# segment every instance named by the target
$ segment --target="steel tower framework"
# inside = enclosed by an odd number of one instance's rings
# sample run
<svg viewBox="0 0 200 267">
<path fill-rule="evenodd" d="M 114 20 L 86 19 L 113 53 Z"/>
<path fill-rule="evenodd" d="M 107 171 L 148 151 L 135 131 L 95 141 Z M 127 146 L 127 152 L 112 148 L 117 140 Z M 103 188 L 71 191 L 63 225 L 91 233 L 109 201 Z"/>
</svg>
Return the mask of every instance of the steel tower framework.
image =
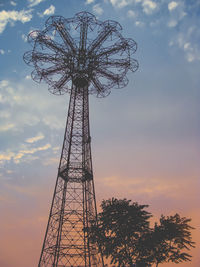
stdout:
<svg viewBox="0 0 200 267">
<path fill-rule="evenodd" d="M 38 267 L 59 267 L 104 266 L 102 255 L 97 245 L 91 243 L 87 230 L 91 223 L 96 221 L 97 214 L 93 175 L 91 152 L 91 142 L 89 122 L 89 109 L 88 94 L 95 94 L 99 97 L 104 97 L 109 94 L 112 87 L 123 88 L 128 82 L 126 75 L 128 70 L 136 71 L 138 67 L 138 62 L 130 57 L 135 52 L 138 45 L 131 39 L 122 38 L 120 24 L 110 20 L 103 22 L 99 21 L 91 14 L 87 12 L 81 12 L 69 19 L 59 16 L 52 16 L 46 22 L 44 30 L 30 32 L 28 40 L 34 48 L 24 54 L 24 59 L 27 64 L 35 67 L 31 77 L 38 82 L 45 80 L 49 85 L 49 90 L 54 94 L 70 93 L 70 98 L 64 139 L 56 183 L 45 236 Z"/>
</svg>

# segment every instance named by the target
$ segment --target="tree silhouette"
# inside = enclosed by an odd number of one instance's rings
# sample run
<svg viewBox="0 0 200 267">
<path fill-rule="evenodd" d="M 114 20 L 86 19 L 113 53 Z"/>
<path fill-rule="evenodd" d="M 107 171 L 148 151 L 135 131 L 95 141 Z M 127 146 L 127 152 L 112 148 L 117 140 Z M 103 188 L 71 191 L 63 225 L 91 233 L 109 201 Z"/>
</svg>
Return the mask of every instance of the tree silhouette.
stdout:
<svg viewBox="0 0 200 267">
<path fill-rule="evenodd" d="M 167 262 L 171 262 L 178 263 L 186 261 L 191 261 L 191 255 L 184 251 L 189 251 L 191 247 L 194 247 L 194 243 L 191 236 L 191 230 L 195 228 L 187 224 L 192 220 L 184 217 L 181 218 L 179 214 L 175 214 L 174 216 L 168 216 L 166 217 L 162 215 L 160 219 L 160 224 L 155 223 L 153 230 L 151 231 L 151 235 L 152 244 L 150 247 L 150 253 L 152 256 L 153 260 L 156 264 L 157 267 L 159 263 Z"/>
<path fill-rule="evenodd" d="M 131 200 L 124 199 L 120 200 L 113 198 L 108 200 L 104 200 L 101 205 L 102 212 L 98 214 L 98 226 L 94 225 L 91 229 L 91 239 L 95 242 L 99 243 L 103 254 L 107 257 L 111 256 L 111 263 L 118 264 L 118 266 L 134 266 L 133 264 L 137 261 L 138 251 L 136 245 L 138 240 L 142 234 L 149 231 L 149 219 L 152 215 L 148 212 L 143 209 L 148 207 L 148 205 L 140 205 L 136 202 L 131 203 Z"/>
<path fill-rule="evenodd" d="M 191 260 L 191 255 L 185 252 L 195 245 L 191 237 L 191 230 L 195 229 L 188 224 L 191 220 L 184 217 L 182 219 L 177 213 L 173 216 L 161 216 L 159 225 L 157 222 L 152 229 L 150 226 L 149 220 L 153 215 L 145 210 L 149 205 L 140 205 L 136 202 L 131 203 L 132 200 L 111 198 L 113 199 L 103 200 L 101 204 L 102 211 L 98 215 L 98 224 L 93 224 L 89 232 L 91 240 L 99 244 L 99 248 L 103 254 L 105 256 L 111 260 L 111 264 L 115 264 L 119 267 L 135 266 L 140 267 L 145 267 L 152 266 L 154 263 L 157 267 L 160 263 L 171 262 L 178 263 Z"/>
</svg>

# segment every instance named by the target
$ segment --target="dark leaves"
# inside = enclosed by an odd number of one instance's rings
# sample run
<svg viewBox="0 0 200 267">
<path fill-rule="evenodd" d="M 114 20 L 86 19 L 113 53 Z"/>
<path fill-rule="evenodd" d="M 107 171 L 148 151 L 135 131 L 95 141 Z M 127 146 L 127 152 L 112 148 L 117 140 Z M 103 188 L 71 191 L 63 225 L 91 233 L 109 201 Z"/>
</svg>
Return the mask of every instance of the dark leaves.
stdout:
<svg viewBox="0 0 200 267">
<path fill-rule="evenodd" d="M 175 214 L 174 216 L 161 216 L 159 224 L 155 223 L 154 227 L 150 228 L 149 220 L 153 215 L 145 210 L 149 205 L 140 205 L 136 202 L 131 203 L 132 200 L 111 198 L 113 199 L 103 200 L 101 206 L 102 212 L 98 214 L 98 225 L 92 224 L 89 230 L 89 234 L 92 242 L 99 244 L 99 248 L 105 257 L 110 257 L 111 261 L 111 264 L 115 264 L 120 267 L 129 266 L 145 267 L 150 266 L 155 263 L 157 267 L 159 263 L 170 262 L 178 263 L 191 260 L 191 255 L 185 252 L 195 245 L 191 237 L 191 230 L 194 228 L 189 225 L 191 219 L 183 217 L 181 218 L 179 214 Z"/>
</svg>

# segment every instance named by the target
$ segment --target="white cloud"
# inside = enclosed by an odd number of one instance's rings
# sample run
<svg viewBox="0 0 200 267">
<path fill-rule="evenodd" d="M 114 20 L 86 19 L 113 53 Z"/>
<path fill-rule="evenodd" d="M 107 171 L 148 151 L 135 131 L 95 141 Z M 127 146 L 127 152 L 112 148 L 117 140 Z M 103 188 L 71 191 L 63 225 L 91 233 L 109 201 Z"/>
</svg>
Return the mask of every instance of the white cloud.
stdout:
<svg viewBox="0 0 200 267">
<path fill-rule="evenodd" d="M 15 163 L 19 163 L 22 158 L 26 156 L 26 158 L 30 160 L 34 160 L 38 158 L 39 157 L 32 157 L 30 158 L 31 155 L 41 151 L 44 151 L 50 148 L 51 148 L 51 146 L 50 144 L 46 144 L 46 145 L 34 148 L 25 149 L 21 149 L 17 152 L 13 152 L 9 150 L 1 154 L 0 155 L 0 163 L 2 163 L 6 161 L 11 161 L 9 160 L 13 159 Z"/>
<path fill-rule="evenodd" d="M 175 9 L 178 5 L 178 3 L 174 1 L 173 1 L 169 3 L 168 6 L 168 10 L 171 11 Z"/>
<path fill-rule="evenodd" d="M 15 126 L 15 124 L 11 123 L 7 123 L 9 124 L 1 125 L 0 128 L 0 132 L 4 132 L 14 128 Z"/>
<path fill-rule="evenodd" d="M 157 7 L 157 4 L 154 2 L 150 0 L 143 0 L 143 3 L 142 4 L 144 13 L 146 13 L 148 15 L 153 13 Z"/>
<path fill-rule="evenodd" d="M 86 0 L 86 4 L 89 4 L 94 3 L 95 0 Z"/>
<path fill-rule="evenodd" d="M 8 152 L 0 154 L 0 160 L 1 164 L 3 161 L 7 161 L 11 160 L 11 159 L 14 155 L 14 153 L 9 151 Z"/>
<path fill-rule="evenodd" d="M 46 145 L 40 147 L 27 149 L 23 150 L 20 150 L 18 153 L 14 154 L 13 158 L 15 163 L 19 163 L 21 158 L 25 156 L 26 155 L 35 154 L 37 152 L 46 150 L 52 147 L 51 146 L 50 144 L 46 144 Z"/>
<path fill-rule="evenodd" d="M 183 47 L 186 52 L 189 48 L 190 50 L 191 44 L 189 42 L 187 43 L 185 43 Z"/>
<path fill-rule="evenodd" d="M 14 1 L 10 1 L 10 3 L 12 6 L 16 6 L 17 5 Z"/>
<path fill-rule="evenodd" d="M 3 55 L 5 54 L 5 51 L 2 49 L 0 49 L 0 54 Z"/>
<path fill-rule="evenodd" d="M 16 130 L 21 131 L 21 128 L 19 127 L 20 124 L 23 128 L 25 125 L 29 126 L 33 126 L 37 125 L 40 121 L 40 117 L 37 115 L 26 112 L 24 110 L 19 112 L 21 113 L 16 115 L 16 120 L 17 120 L 19 125 L 18 124 L 18 129 Z M 19 106 L 20 110 L 22 108 L 22 104 L 20 103 L 19 102 Z M 27 106 L 27 102 L 24 106 L 25 109 Z M 30 100 L 29 102 L 31 102 Z M 29 104 L 30 106 L 30 103 Z"/>
<path fill-rule="evenodd" d="M 55 129 L 53 130 L 57 129 L 55 130 L 63 129 L 63 123 L 59 120 L 58 120 L 57 116 L 53 115 L 46 115 L 45 117 L 44 115 L 42 122 L 51 129 Z"/>
<path fill-rule="evenodd" d="M 185 43 L 183 47 L 183 51 L 184 50 L 186 54 L 186 58 L 188 62 L 199 61 L 200 61 L 200 51 L 199 47 L 194 45 L 192 46 L 191 44 L 187 43 Z"/>
<path fill-rule="evenodd" d="M 27 36 L 24 34 L 21 35 L 23 41 L 26 42 L 27 42 Z"/>
<path fill-rule="evenodd" d="M 97 4 L 93 6 L 93 12 L 94 12 L 99 15 L 102 15 L 103 11 L 103 10 L 99 4 Z"/>
<path fill-rule="evenodd" d="M 111 3 L 114 7 L 121 8 L 126 6 L 129 5 L 135 1 L 131 0 L 110 0 Z"/>
<path fill-rule="evenodd" d="M 34 137 L 30 138 L 27 138 L 25 141 L 28 143 L 33 143 L 43 139 L 44 137 L 45 136 L 41 133 L 40 133 Z"/>
<path fill-rule="evenodd" d="M 13 83 L 12 81 L 4 80 L 0 80 L 0 104 L 3 110 L 0 114 L 0 131 L 2 139 L 1 141 L 4 145 L 4 149 L 0 153 L 0 165 L 12 160 L 15 164 L 32 161 L 40 157 L 39 153 L 45 153 L 45 158 L 47 159 L 53 155 L 56 159 L 57 153 L 57 137 L 50 142 L 44 142 L 47 133 L 51 127 L 53 133 L 63 133 L 65 122 L 65 112 L 63 112 L 63 105 L 66 104 L 66 98 L 58 98 L 50 95 L 44 86 L 38 86 L 26 79 L 21 80 L 23 81 Z M 30 135 L 30 132 L 37 130 L 36 134 Z M 15 135 L 17 142 L 14 142 L 13 135 Z M 55 148 L 51 151 L 51 145 Z"/>
<path fill-rule="evenodd" d="M 27 80 L 31 80 L 31 75 L 26 75 L 25 79 Z"/>
<path fill-rule="evenodd" d="M 11 11 L 2 10 L 0 13 L 0 33 L 2 33 L 5 29 L 7 24 L 9 23 L 13 24 L 14 22 L 19 21 L 23 23 L 29 22 L 32 18 L 32 13 L 31 15 L 32 10 L 28 10 L 14 11 L 15 10 Z"/>
<path fill-rule="evenodd" d="M 158 3 L 151 0 L 109 0 L 109 1 L 114 7 L 118 8 L 122 8 L 129 5 L 136 4 L 140 4 L 142 7 L 144 13 L 148 15 L 153 13 L 158 7 Z M 129 17 L 135 13 L 133 10 L 129 10 L 128 13 Z"/>
<path fill-rule="evenodd" d="M 189 62 L 200 61 L 200 48 L 198 42 L 195 42 L 195 40 L 196 36 L 200 36 L 200 31 L 198 26 L 192 26 L 187 29 L 184 28 L 184 32 L 183 30 L 176 35 L 173 40 L 172 39 L 169 43 L 169 46 L 173 46 L 176 47 L 176 46 L 184 52 L 186 60 Z"/>
<path fill-rule="evenodd" d="M 132 10 L 128 10 L 127 14 L 129 18 L 135 18 L 137 16 L 135 12 Z"/>
<path fill-rule="evenodd" d="M 55 113 L 54 106 L 60 103 L 58 99 L 52 96 L 46 92 L 46 87 L 41 90 L 34 83 L 30 81 L 30 77 L 28 74 L 23 81 L 24 85 L 20 83 L 13 83 L 6 80 L 0 81 L 0 86 L 1 90 L 0 95 L 0 104 L 4 105 L 4 112 L 10 112 L 11 116 L 7 119 L 5 118 L 2 122 L 1 120 L 1 125 L 11 124 L 15 124 L 15 132 L 23 131 L 24 127 L 27 126 L 29 127 L 37 125 L 39 122 L 43 123 L 43 126 L 51 128 L 56 130 L 63 129 L 63 120 L 64 116 L 61 109 L 58 108 L 59 115 Z M 64 99 L 60 98 L 61 103 L 64 103 Z M 50 109 L 52 112 L 46 111 Z M 45 99 L 48 98 L 48 101 Z"/>
<path fill-rule="evenodd" d="M 168 9 L 170 13 L 170 22 L 168 26 L 170 27 L 174 27 L 175 26 L 181 22 L 182 22 L 184 18 L 186 22 L 190 17 L 191 16 L 186 17 L 188 10 L 184 2 L 177 2 L 173 1 L 168 4 Z M 176 24 L 175 22 L 176 20 Z"/>
<path fill-rule="evenodd" d="M 48 149 L 52 146 L 50 144 L 46 144 L 46 145 L 40 147 L 23 150 L 20 150 L 18 154 L 33 154 L 39 151 L 43 151 Z"/>
<path fill-rule="evenodd" d="M 50 7 L 46 9 L 43 13 L 44 17 L 46 15 L 53 15 L 55 12 L 55 8 L 52 4 Z"/>
<path fill-rule="evenodd" d="M 144 23 L 140 21 L 136 21 L 135 24 L 137 27 L 143 27 L 144 25 Z"/>
<path fill-rule="evenodd" d="M 192 62 L 196 59 L 200 59 L 200 58 L 195 58 L 195 55 L 191 53 L 188 53 L 186 56 L 186 58 L 188 62 Z"/>
<path fill-rule="evenodd" d="M 44 0 L 28 0 L 29 4 L 30 2 L 29 7 L 32 7 L 37 5 L 40 4 L 40 3 L 46 1 Z"/>
<path fill-rule="evenodd" d="M 158 7 L 158 3 L 151 0 L 108 0 L 114 7 L 118 8 L 122 8 L 126 6 L 128 6 L 134 4 L 140 4 L 142 7 L 144 13 L 148 15 L 153 13 Z M 127 11 L 129 12 L 129 16 L 131 17 L 131 12 Z M 135 13 L 132 9 L 131 11 L 133 11 Z"/>
<path fill-rule="evenodd" d="M 9 82 L 8 80 L 3 80 L 1 81 L 0 82 L 0 87 L 4 87 L 8 86 Z"/>
<path fill-rule="evenodd" d="M 172 19 L 168 22 L 167 26 L 168 24 L 168 28 L 169 26 L 171 28 L 176 26 L 178 22 L 176 20 Z"/>
</svg>

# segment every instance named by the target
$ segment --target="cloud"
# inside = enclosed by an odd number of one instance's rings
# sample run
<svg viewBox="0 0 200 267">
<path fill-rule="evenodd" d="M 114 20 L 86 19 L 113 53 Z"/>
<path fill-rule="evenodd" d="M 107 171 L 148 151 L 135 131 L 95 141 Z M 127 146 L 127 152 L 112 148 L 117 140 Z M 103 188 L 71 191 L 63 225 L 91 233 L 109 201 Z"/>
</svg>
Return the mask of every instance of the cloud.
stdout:
<svg viewBox="0 0 200 267">
<path fill-rule="evenodd" d="M 185 177 L 182 181 L 181 186 L 177 183 L 174 183 L 175 177 L 170 179 L 166 179 L 166 177 L 153 177 L 149 178 L 145 177 L 125 177 L 126 181 L 124 184 L 124 178 L 123 178 L 119 176 L 111 176 L 109 177 L 102 177 L 102 182 L 105 188 L 112 188 L 113 193 L 114 192 L 118 192 L 122 191 L 127 193 L 127 195 L 141 196 L 145 196 L 149 198 L 154 198 L 160 196 L 166 197 L 170 197 L 172 199 L 182 199 L 183 193 L 184 192 L 188 192 L 188 188 L 191 188 L 190 180 L 189 177 Z M 196 182 L 192 180 L 193 185 L 192 186 L 195 186 Z"/>
<path fill-rule="evenodd" d="M 86 3 L 84 4 L 89 4 L 94 3 L 95 0 L 86 0 Z"/>
<path fill-rule="evenodd" d="M 11 123 L 7 123 L 9 124 L 1 125 L 0 128 L 0 132 L 4 132 L 14 128 L 15 126 L 15 124 Z"/>
<path fill-rule="evenodd" d="M 134 2 L 133 1 L 133 0 L 109 0 L 114 7 L 121 8 L 129 5 Z"/>
<path fill-rule="evenodd" d="M 127 14 L 129 18 L 135 18 L 137 16 L 135 12 L 132 10 L 128 10 Z"/>
<path fill-rule="evenodd" d="M 143 0 L 143 3 L 142 4 L 144 13 L 146 13 L 148 15 L 153 13 L 157 7 L 157 4 L 154 2 L 150 0 Z"/>
<path fill-rule="evenodd" d="M 49 149 L 51 146 L 50 144 L 46 144 L 46 145 L 40 147 L 28 149 L 26 150 L 21 150 L 20 149 L 19 154 L 33 154 L 39 151 L 41 151 Z"/>
<path fill-rule="evenodd" d="M 27 149 L 23 150 L 21 150 L 13 156 L 14 161 L 15 163 L 19 163 L 21 158 L 28 154 L 33 154 L 37 152 L 46 150 L 50 148 L 51 146 L 50 144 L 46 144 L 46 145 L 40 147 Z M 35 157 L 34 159 L 36 159 Z"/>
<path fill-rule="evenodd" d="M 12 6 L 16 6 L 18 4 L 13 1 L 10 1 L 10 3 Z"/>
<path fill-rule="evenodd" d="M 41 17 L 52 15 L 55 13 L 55 8 L 52 4 L 50 7 L 46 9 L 43 13 L 37 12 L 38 16 Z"/>
<path fill-rule="evenodd" d="M 14 153 L 9 151 L 9 152 L 4 153 L 0 154 L 0 162 L 6 161 L 10 161 L 11 159 L 14 155 Z"/>
<path fill-rule="evenodd" d="M 170 12 L 170 18 L 168 23 L 167 26 L 171 28 L 175 27 L 178 24 L 180 24 L 187 14 L 188 10 L 188 7 L 182 2 L 178 3 L 173 1 L 168 4 L 168 9 Z M 184 21 L 187 21 L 187 17 L 186 20 Z"/>
<path fill-rule="evenodd" d="M 135 24 L 137 27 L 143 27 L 144 25 L 144 23 L 140 21 L 136 21 Z"/>
<path fill-rule="evenodd" d="M 27 42 L 27 36 L 24 34 L 21 35 L 23 41 L 26 42 Z"/>
<path fill-rule="evenodd" d="M 168 22 L 167 26 L 168 24 L 168 28 L 169 26 L 170 28 L 175 27 L 178 23 L 176 20 L 172 19 Z"/>
<path fill-rule="evenodd" d="M 55 12 L 55 8 L 52 4 L 50 7 L 46 9 L 43 13 L 44 17 L 46 15 L 53 15 Z"/>
<path fill-rule="evenodd" d="M 52 129 L 56 130 L 63 129 L 63 124 L 59 119 L 58 121 L 58 117 L 52 114 L 53 115 L 48 115 L 44 116 L 42 122 L 51 129 L 54 130 Z"/>
<path fill-rule="evenodd" d="M 200 48 L 197 40 L 200 35 L 200 31 L 198 26 L 196 25 L 186 28 L 182 29 L 178 34 L 177 33 L 173 40 L 169 42 L 169 46 L 176 46 L 180 49 L 185 53 L 186 60 L 189 62 L 200 61 Z"/>
<path fill-rule="evenodd" d="M 8 80 L 3 80 L 1 81 L 0 82 L 0 87 L 4 87 L 8 86 L 9 82 Z"/>
<path fill-rule="evenodd" d="M 26 141 L 28 143 L 33 143 L 43 139 L 44 137 L 45 136 L 41 133 L 40 133 L 34 137 L 30 138 L 27 138 Z"/>
<path fill-rule="evenodd" d="M 0 49 L 0 54 L 3 55 L 5 54 L 5 51 L 2 49 Z"/>
<path fill-rule="evenodd" d="M 0 112 L 1 153 L 0 161 L 2 165 L 6 163 L 13 164 L 25 164 L 36 160 L 42 156 L 37 153 L 45 153 L 45 164 L 49 164 L 53 165 L 56 161 L 57 153 L 56 149 L 50 150 L 50 144 L 54 147 L 60 146 L 59 137 L 63 136 L 63 132 L 66 120 L 66 110 L 67 108 L 66 97 L 57 98 L 48 93 L 44 85 L 38 85 L 28 79 L 24 79 L 21 81 L 17 81 L 14 83 L 8 80 L 0 80 L 0 102 L 3 112 Z M 55 161 L 50 158 L 55 156 Z M 42 161 L 39 165 L 44 165 Z M 45 142 L 45 137 L 48 140 Z"/>
<path fill-rule="evenodd" d="M 135 5 L 140 4 L 144 13 L 148 15 L 152 14 L 158 7 L 158 3 L 151 0 L 109 0 L 109 1 L 112 5 L 113 6 L 117 8 L 122 8 L 130 5 L 135 4 Z M 129 17 L 131 17 L 135 12 L 133 10 L 129 10 L 128 13 Z"/>
<path fill-rule="evenodd" d="M 178 5 L 178 3 L 174 1 L 173 1 L 169 3 L 168 6 L 168 10 L 171 11 L 175 9 Z"/>
<path fill-rule="evenodd" d="M 4 111 L 11 113 L 11 117 L 2 119 L 0 124 L 4 126 L 8 124 L 15 124 L 14 132 L 23 132 L 25 127 L 29 127 L 37 125 L 39 123 L 41 123 L 41 127 L 47 127 L 55 130 L 59 130 L 64 128 L 65 119 L 63 122 L 65 115 L 62 108 L 57 108 L 55 113 L 55 106 L 59 106 L 60 104 L 65 102 L 64 98 L 56 98 L 52 96 L 47 92 L 45 87 L 41 91 L 42 85 L 38 86 L 33 83 L 30 79 L 30 77 L 28 74 L 21 84 L 21 82 L 13 84 L 7 80 L 0 81 L 0 86 L 1 90 L 0 95 L 0 102 Z M 42 128 L 39 132 L 43 132 Z M 45 100 L 48 98 L 48 101 Z M 48 111 L 51 110 L 51 112 Z"/>
<path fill-rule="evenodd" d="M 103 10 L 99 4 L 97 4 L 93 6 L 93 12 L 94 12 L 99 15 L 102 15 L 103 11 Z"/>
<path fill-rule="evenodd" d="M 29 4 L 30 2 L 29 7 L 32 7 L 37 5 L 40 4 L 40 3 L 46 1 L 44 0 L 28 0 Z"/>
<path fill-rule="evenodd" d="M 13 159 L 15 163 L 19 163 L 22 158 L 26 156 L 28 160 L 34 160 L 39 158 L 37 157 L 35 157 L 31 156 L 31 155 L 41 151 L 44 151 L 52 147 L 51 146 L 48 142 L 46 145 L 34 148 L 21 149 L 17 152 L 12 151 L 8 150 L 0 155 L 0 163 L 2 163 L 6 161 L 9 161 Z"/>
<path fill-rule="evenodd" d="M 34 86 L 34 83 L 27 79 L 23 79 L 23 83 L 19 82 L 12 83 L 11 81 L 5 80 L 0 81 L 0 103 L 4 112 L 0 112 L 0 128 L 2 149 L 5 153 L 2 154 L 0 159 L 1 163 L 8 161 L 12 158 L 12 163 L 17 164 L 23 162 L 29 162 L 35 160 L 37 156 L 36 152 L 47 149 L 51 145 L 37 147 L 37 141 L 44 139 L 47 134 L 49 139 L 49 129 L 52 129 L 56 133 L 62 129 L 62 136 L 63 134 L 63 129 L 65 125 L 65 112 L 63 112 L 63 105 L 66 104 L 66 98 L 57 98 L 49 94 L 45 89 L 41 90 L 43 86 Z M 51 138 L 51 144 L 54 147 L 58 146 L 58 139 Z M 51 156 L 56 153 L 56 150 L 52 150 Z M 48 152 L 46 152 L 46 160 L 49 157 Z"/>
<path fill-rule="evenodd" d="M 0 33 L 2 33 L 5 29 L 8 23 L 12 24 L 12 26 L 14 22 L 19 21 L 23 23 L 29 22 L 32 18 L 32 13 L 31 15 L 32 9 L 30 10 L 12 11 L 8 11 L 4 10 L 0 12 Z"/>
</svg>

